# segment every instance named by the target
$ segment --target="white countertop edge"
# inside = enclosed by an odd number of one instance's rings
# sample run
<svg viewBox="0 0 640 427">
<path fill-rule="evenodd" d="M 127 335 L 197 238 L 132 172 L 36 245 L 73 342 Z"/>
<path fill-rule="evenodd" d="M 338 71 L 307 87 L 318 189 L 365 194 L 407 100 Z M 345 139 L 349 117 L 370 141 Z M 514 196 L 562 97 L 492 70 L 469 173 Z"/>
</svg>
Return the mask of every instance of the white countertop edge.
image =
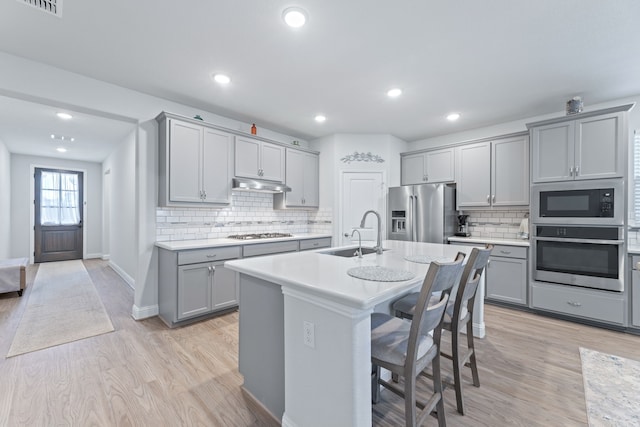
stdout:
<svg viewBox="0 0 640 427">
<path fill-rule="evenodd" d="M 417 276 L 412 279 L 406 281 L 400 285 L 401 282 L 396 282 L 399 286 L 379 294 L 364 301 L 358 298 L 354 298 L 347 295 L 325 290 L 314 286 L 309 286 L 301 282 L 292 282 L 275 275 L 268 274 L 261 270 L 246 268 L 238 262 L 243 260 L 234 260 L 225 262 L 225 267 L 238 272 L 279 285 L 283 287 L 292 289 L 311 298 L 318 297 L 318 301 L 327 300 L 361 310 L 371 310 L 380 303 L 385 301 L 394 296 L 400 297 L 403 293 L 407 293 L 423 283 L 424 277 Z M 364 281 L 363 279 L 349 278 L 349 280 L 359 280 Z M 289 254 L 272 255 L 272 256 L 289 255 Z M 311 252 L 321 252 L 322 250 L 310 251 Z M 364 255 L 367 256 L 375 256 L 375 254 Z"/>
<path fill-rule="evenodd" d="M 633 245 L 629 244 L 627 249 L 627 253 L 630 254 L 635 255 L 639 255 L 640 253 L 640 245 L 634 244 Z"/>
<path fill-rule="evenodd" d="M 459 237 L 453 236 L 448 238 L 448 242 L 474 243 L 484 243 L 504 245 L 526 247 L 530 247 L 530 240 L 506 239 L 502 238 L 480 237 Z"/>
<path fill-rule="evenodd" d="M 254 244 L 276 242 L 298 240 L 304 240 L 318 238 L 330 238 L 333 236 L 329 234 L 301 233 L 297 234 L 293 233 L 292 237 L 262 239 L 244 240 L 231 239 L 227 238 L 190 240 L 176 241 L 163 241 L 155 242 L 155 246 L 165 249 L 174 251 L 196 249 L 201 249 L 214 247 L 233 246 L 241 246 Z"/>
<path fill-rule="evenodd" d="M 428 265 L 417 264 L 422 272 L 410 280 L 399 282 L 394 282 L 393 286 L 366 297 L 349 292 L 347 283 L 347 292 L 339 290 L 320 287 L 312 281 L 304 280 L 291 280 L 276 273 L 271 274 L 274 269 L 262 265 L 258 266 L 254 264 L 260 260 L 280 258 L 281 260 L 295 258 L 299 262 L 307 262 L 300 257 L 312 257 L 328 250 L 328 248 L 309 251 L 271 255 L 269 256 L 225 261 L 225 267 L 235 271 L 285 287 L 294 289 L 307 295 L 311 298 L 317 298 L 361 310 L 371 310 L 376 306 L 381 303 L 419 289 L 424 280 Z M 358 279 L 347 275 L 345 267 L 338 261 L 342 257 L 336 257 L 336 271 L 339 275 L 339 280 L 351 283 L 372 283 L 363 279 Z M 447 248 L 454 254 L 456 250 L 469 254 L 470 250 L 468 246 L 426 244 Z M 392 251 L 393 243 L 400 245 L 412 242 L 404 242 L 384 241 L 382 245 Z M 371 262 L 371 265 L 377 264 L 376 254 L 366 254 L 363 259 Z M 405 263 L 403 251 L 399 249 L 396 256 L 397 261 Z M 337 250 L 355 247 L 353 245 L 331 248 Z M 429 252 L 426 248 L 420 252 Z"/>
</svg>

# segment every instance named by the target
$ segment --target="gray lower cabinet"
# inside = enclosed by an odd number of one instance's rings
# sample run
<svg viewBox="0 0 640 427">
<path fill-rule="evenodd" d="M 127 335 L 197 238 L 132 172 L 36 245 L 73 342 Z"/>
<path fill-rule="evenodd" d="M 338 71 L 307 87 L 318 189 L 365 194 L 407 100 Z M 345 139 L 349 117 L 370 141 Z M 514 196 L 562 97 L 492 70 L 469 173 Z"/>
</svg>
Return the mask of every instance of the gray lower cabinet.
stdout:
<svg viewBox="0 0 640 427">
<path fill-rule="evenodd" d="M 236 307 L 238 303 L 238 274 L 224 267 L 224 261 L 240 258 L 241 246 L 179 251 L 172 251 L 159 248 L 159 314 L 162 320 L 170 327 L 176 326 L 183 322 L 220 311 Z"/>
<path fill-rule="evenodd" d="M 486 269 L 486 299 L 499 301 L 522 305 L 527 305 L 527 247 L 522 247 L 499 245 L 495 245 L 488 265 Z"/>
<path fill-rule="evenodd" d="M 640 271 L 634 270 L 632 273 L 633 278 L 632 281 L 632 288 L 631 292 L 632 304 L 632 326 L 640 328 Z"/>
<path fill-rule="evenodd" d="M 574 286 L 536 282 L 532 283 L 532 308 L 541 309 L 575 317 L 620 325 L 625 325 L 625 305 L 626 301 L 622 293 L 587 289 Z"/>
<path fill-rule="evenodd" d="M 324 238 L 318 238 L 302 240 L 300 241 L 299 248 L 300 251 L 311 250 L 323 248 L 327 248 L 331 246 L 331 237 L 326 237 Z"/>
<path fill-rule="evenodd" d="M 630 264 L 632 268 L 630 278 L 631 276 L 631 326 L 636 328 L 640 328 L 640 270 L 636 270 L 636 267 L 640 261 L 640 255 L 635 255 L 630 258 Z"/>
<path fill-rule="evenodd" d="M 299 250 L 299 240 L 289 240 L 287 241 L 250 244 L 243 247 L 243 257 L 247 257 L 267 255 L 277 254 L 280 253 L 295 252 Z"/>
</svg>

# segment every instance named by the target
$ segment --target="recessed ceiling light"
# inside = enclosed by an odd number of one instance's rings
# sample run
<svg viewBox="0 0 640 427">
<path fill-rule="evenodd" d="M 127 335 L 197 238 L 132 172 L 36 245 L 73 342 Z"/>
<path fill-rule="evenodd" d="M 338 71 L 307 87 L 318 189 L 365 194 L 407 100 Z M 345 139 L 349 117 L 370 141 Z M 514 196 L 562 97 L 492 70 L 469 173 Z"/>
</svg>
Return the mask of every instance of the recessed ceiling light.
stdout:
<svg viewBox="0 0 640 427">
<path fill-rule="evenodd" d="M 460 118 L 460 114 L 458 113 L 449 113 L 451 114 L 447 115 L 447 120 L 451 121 L 455 121 L 459 119 Z"/>
<path fill-rule="evenodd" d="M 51 139 L 63 141 L 69 141 L 74 142 L 75 140 L 75 138 L 62 135 L 58 135 L 52 134 L 50 135 Z"/>
<path fill-rule="evenodd" d="M 394 98 L 399 96 L 402 94 L 402 90 L 398 88 L 392 88 L 394 89 L 390 89 L 387 93 L 388 96 Z"/>
<path fill-rule="evenodd" d="M 319 123 L 325 122 L 326 121 L 326 117 L 323 115 L 316 115 L 315 117 L 315 121 Z"/>
<path fill-rule="evenodd" d="M 58 147 L 56 150 L 61 153 L 67 152 L 67 149 L 63 147 Z"/>
<path fill-rule="evenodd" d="M 73 116 L 67 113 L 62 112 L 58 112 L 57 114 L 56 112 L 57 117 L 61 118 L 59 119 L 67 120 L 71 119 Z"/>
<path fill-rule="evenodd" d="M 284 20 L 287 25 L 293 28 L 299 28 L 305 25 L 307 19 L 307 15 L 305 11 L 298 7 L 291 7 L 284 10 L 283 15 Z"/>
<path fill-rule="evenodd" d="M 231 80 L 229 76 L 222 74 L 215 74 L 213 77 L 214 81 L 220 84 L 221 84 L 225 85 L 230 83 Z"/>
</svg>

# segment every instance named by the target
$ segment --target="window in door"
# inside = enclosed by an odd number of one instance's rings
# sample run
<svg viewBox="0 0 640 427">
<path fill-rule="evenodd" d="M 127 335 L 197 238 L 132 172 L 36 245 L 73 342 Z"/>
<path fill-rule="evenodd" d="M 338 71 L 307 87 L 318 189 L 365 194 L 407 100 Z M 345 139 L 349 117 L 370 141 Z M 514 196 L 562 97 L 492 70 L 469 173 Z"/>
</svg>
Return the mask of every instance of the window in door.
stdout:
<svg viewBox="0 0 640 427">
<path fill-rule="evenodd" d="M 40 224 L 52 226 L 59 225 L 78 225 L 80 220 L 80 209 L 79 202 L 80 198 L 78 173 L 71 173 L 43 170 L 41 178 L 41 195 L 40 193 L 41 207 Z"/>
</svg>

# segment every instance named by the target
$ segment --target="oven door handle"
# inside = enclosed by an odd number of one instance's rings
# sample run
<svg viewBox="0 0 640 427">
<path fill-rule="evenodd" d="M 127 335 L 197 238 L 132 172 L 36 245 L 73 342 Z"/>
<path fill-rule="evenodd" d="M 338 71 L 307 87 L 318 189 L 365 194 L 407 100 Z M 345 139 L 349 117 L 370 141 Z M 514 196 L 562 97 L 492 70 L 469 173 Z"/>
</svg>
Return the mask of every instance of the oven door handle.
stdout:
<svg viewBox="0 0 640 427">
<path fill-rule="evenodd" d="M 624 240 L 607 240 L 589 239 L 567 238 L 542 237 L 541 237 L 534 237 L 534 240 L 545 241 L 558 242 L 575 243 L 598 244 L 621 245 L 624 243 Z"/>
</svg>

